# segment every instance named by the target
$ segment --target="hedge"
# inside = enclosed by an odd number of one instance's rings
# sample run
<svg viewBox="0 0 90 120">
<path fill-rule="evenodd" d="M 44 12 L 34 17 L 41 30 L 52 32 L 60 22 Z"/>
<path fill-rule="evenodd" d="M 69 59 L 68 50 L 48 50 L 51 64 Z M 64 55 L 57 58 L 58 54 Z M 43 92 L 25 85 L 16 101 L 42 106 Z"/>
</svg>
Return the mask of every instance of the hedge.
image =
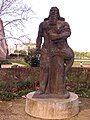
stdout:
<svg viewBox="0 0 90 120">
<path fill-rule="evenodd" d="M 25 90 L 37 90 L 39 87 L 39 67 L 34 68 L 36 67 L 22 68 L 23 67 L 19 68 L 0 68 L 0 97 L 3 92 L 7 92 L 12 93 L 15 95 L 20 91 Z M 90 68 L 88 68 L 72 67 L 70 71 L 69 71 L 67 76 L 66 79 L 66 90 L 67 88 L 70 92 L 71 91 L 75 92 L 81 96 L 90 97 Z M 8 93 L 4 93 L 6 94 Z"/>
</svg>

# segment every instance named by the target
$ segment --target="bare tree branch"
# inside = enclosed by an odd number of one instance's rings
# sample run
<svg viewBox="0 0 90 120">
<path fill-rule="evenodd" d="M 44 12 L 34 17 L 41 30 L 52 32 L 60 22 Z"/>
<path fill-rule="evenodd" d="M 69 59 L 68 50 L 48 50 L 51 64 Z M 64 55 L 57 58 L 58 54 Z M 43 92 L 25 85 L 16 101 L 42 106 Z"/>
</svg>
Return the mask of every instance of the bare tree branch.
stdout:
<svg viewBox="0 0 90 120">
<path fill-rule="evenodd" d="M 12 39 L 17 40 L 23 44 L 26 44 L 21 40 L 24 38 L 28 40 L 30 39 L 27 37 L 29 35 L 24 35 L 17 37 L 12 37 L 14 36 L 10 37 L 6 37 L 2 39 L 10 40 L 8 39 L 12 40 L 10 39 L 14 40 Z"/>
<path fill-rule="evenodd" d="M 20 30 L 24 30 L 25 28 L 25 21 L 27 21 L 31 19 L 33 14 L 35 13 L 31 10 L 31 6 L 29 6 L 23 3 L 23 0 L 0 0 L 0 18 L 3 20 L 3 24 L 6 36 L 8 36 L 8 37 L 4 39 L 11 39 L 9 38 L 13 39 L 12 38 L 16 40 L 16 39 L 18 40 L 20 40 L 20 38 L 17 39 L 15 36 L 13 31 L 16 29 L 18 29 L 20 32 Z M 24 35 L 19 35 L 22 36 Z"/>
<path fill-rule="evenodd" d="M 5 27 L 10 24 L 18 21 L 25 20 L 24 18 L 22 19 L 23 18 L 19 19 L 15 19 L 11 21 L 6 21 L 6 24 L 3 26 Z"/>
</svg>

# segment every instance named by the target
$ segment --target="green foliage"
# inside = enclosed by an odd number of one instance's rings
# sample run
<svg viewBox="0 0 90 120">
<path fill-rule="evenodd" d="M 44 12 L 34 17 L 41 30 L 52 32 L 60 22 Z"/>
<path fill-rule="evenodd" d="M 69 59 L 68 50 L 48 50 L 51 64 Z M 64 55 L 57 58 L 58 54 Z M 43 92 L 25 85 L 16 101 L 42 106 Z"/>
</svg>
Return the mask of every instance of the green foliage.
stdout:
<svg viewBox="0 0 90 120">
<path fill-rule="evenodd" d="M 24 50 L 21 50 L 18 52 L 22 55 L 26 55 L 28 53 Z"/>
<path fill-rule="evenodd" d="M 39 74 L 40 70 L 39 67 L 30 67 L 32 68 L 28 67 L 30 68 L 16 68 L 4 69 L 0 69 L 0 91 L 3 91 L 1 92 L 0 93 L 0 97 L 2 100 L 7 99 L 5 100 L 10 99 L 12 99 L 16 97 L 21 96 L 25 94 L 27 94 L 28 91 L 33 91 L 38 89 L 39 87 Z M 67 90 L 70 91 L 77 93 L 79 96 L 84 97 L 90 98 L 90 68 L 72 68 L 69 72 L 67 76 L 66 85 Z M 6 98 L 5 96 L 6 94 Z"/>
<path fill-rule="evenodd" d="M 24 57 L 24 61 L 28 64 L 30 65 L 30 56 L 28 55 Z"/>
<path fill-rule="evenodd" d="M 0 91 L 0 99 L 2 100 L 9 101 L 15 98 L 14 97 L 14 96 L 12 92 L 2 91 Z"/>
<path fill-rule="evenodd" d="M 36 49 L 34 47 L 33 49 L 29 49 L 28 52 L 28 56 L 32 57 L 33 56 L 35 55 L 35 51 Z"/>
<path fill-rule="evenodd" d="M 35 50 L 37 49 L 30 49 L 28 52 L 28 56 L 25 57 L 25 62 L 26 62 L 32 67 L 39 67 L 40 63 L 39 57 L 35 55 Z"/>
<path fill-rule="evenodd" d="M 7 60 L 0 60 L 0 64 L 12 64 L 11 61 Z"/>
<path fill-rule="evenodd" d="M 18 91 L 19 90 L 31 88 L 29 87 L 32 85 L 29 80 L 24 80 L 26 81 L 14 81 L 14 88 L 18 89 L 16 90 Z"/>
<path fill-rule="evenodd" d="M 33 90 L 27 89 L 23 90 L 17 92 L 17 97 L 20 97 L 29 93 L 29 92 L 33 92 L 31 91 Z"/>
<path fill-rule="evenodd" d="M 90 58 L 90 52 L 79 52 L 75 51 L 74 54 L 75 54 L 75 58 L 79 58 L 77 59 L 84 58 Z"/>
<path fill-rule="evenodd" d="M 19 51 L 18 50 L 14 50 L 14 53 L 19 53 Z"/>
<path fill-rule="evenodd" d="M 21 90 L 16 92 L 16 93 L 4 91 L 0 91 L 0 99 L 2 100 L 9 101 L 17 97 L 18 99 L 18 97 L 22 97 L 22 96 L 27 94 L 33 91 L 34 90 L 26 89 L 25 90 Z"/>
<path fill-rule="evenodd" d="M 26 60 L 14 60 L 16 59 L 10 61 L 13 63 L 21 64 L 27 66 L 29 65 L 24 61 Z"/>
<path fill-rule="evenodd" d="M 0 79 L 0 91 L 4 90 L 6 85 L 6 82 Z"/>
<path fill-rule="evenodd" d="M 77 96 L 88 98 L 90 98 L 90 88 L 89 90 L 85 88 L 79 88 L 75 90 L 75 93 L 79 95 Z"/>
<path fill-rule="evenodd" d="M 30 81 L 26 80 L 24 82 L 23 80 L 23 85 L 25 88 L 30 86 Z"/>
<path fill-rule="evenodd" d="M 39 67 L 40 65 L 40 59 L 39 61 L 38 57 L 34 56 L 33 58 L 32 56 L 30 63 L 32 68 L 33 67 Z"/>
</svg>

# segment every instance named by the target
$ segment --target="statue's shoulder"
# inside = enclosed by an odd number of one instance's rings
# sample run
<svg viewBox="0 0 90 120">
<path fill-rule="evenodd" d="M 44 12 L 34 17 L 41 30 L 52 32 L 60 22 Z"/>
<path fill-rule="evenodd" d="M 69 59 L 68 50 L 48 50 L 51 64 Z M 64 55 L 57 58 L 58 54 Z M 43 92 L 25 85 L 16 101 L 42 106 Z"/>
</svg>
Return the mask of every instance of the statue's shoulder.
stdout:
<svg viewBox="0 0 90 120">
<path fill-rule="evenodd" d="M 49 25 L 49 20 L 47 20 L 43 22 L 43 25 Z"/>
<path fill-rule="evenodd" d="M 49 25 L 49 20 L 47 20 L 43 22 L 43 28 L 47 28 Z"/>
<path fill-rule="evenodd" d="M 70 25 L 65 21 L 58 20 L 58 24 L 61 24 L 67 26 L 65 25 Z"/>
<path fill-rule="evenodd" d="M 43 29 L 48 27 L 49 23 L 48 20 L 46 21 L 44 21 L 39 24 L 39 29 Z"/>
</svg>

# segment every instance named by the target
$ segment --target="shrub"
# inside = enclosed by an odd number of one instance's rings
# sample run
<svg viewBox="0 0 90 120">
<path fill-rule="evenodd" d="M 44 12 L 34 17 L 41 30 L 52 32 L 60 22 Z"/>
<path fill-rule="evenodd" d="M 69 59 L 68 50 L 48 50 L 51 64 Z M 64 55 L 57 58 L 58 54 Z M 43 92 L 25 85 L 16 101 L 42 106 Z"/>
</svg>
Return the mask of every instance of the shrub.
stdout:
<svg viewBox="0 0 90 120">
<path fill-rule="evenodd" d="M 13 93 L 5 91 L 0 91 L 0 99 L 2 100 L 9 101 L 13 99 L 14 99 L 14 97 Z"/>
<path fill-rule="evenodd" d="M 0 64 L 12 64 L 10 60 L 0 60 Z"/>
<path fill-rule="evenodd" d="M 78 96 L 88 98 L 90 98 L 90 90 L 88 90 L 85 88 L 79 88 L 74 91 L 77 95 L 78 93 Z"/>
<path fill-rule="evenodd" d="M 27 89 L 23 90 L 17 92 L 17 97 L 20 97 L 29 93 L 30 92 L 34 91 L 33 90 Z"/>
<path fill-rule="evenodd" d="M 4 98 L 6 93 L 6 96 L 8 96 L 8 94 L 12 93 L 14 96 L 14 98 L 16 93 L 16 96 L 20 94 L 20 95 L 26 93 L 27 93 L 27 91 L 35 90 L 39 88 L 39 75 L 40 71 L 39 67 L 31 67 L 27 68 L 10 68 L 6 69 L 4 68 L 0 69 L 0 91 L 5 92 L 6 92 L 5 94 L 0 92 L 0 94 L 4 94 Z M 67 90 L 77 93 L 79 96 L 88 97 L 90 97 L 90 68 L 72 68 L 68 73 L 66 82 L 66 86 Z M 19 92 L 21 93 L 18 93 Z"/>
<path fill-rule="evenodd" d="M 40 65 L 40 59 L 39 61 L 38 57 L 34 56 L 33 58 L 32 56 L 30 63 L 31 67 L 39 67 Z"/>
</svg>

